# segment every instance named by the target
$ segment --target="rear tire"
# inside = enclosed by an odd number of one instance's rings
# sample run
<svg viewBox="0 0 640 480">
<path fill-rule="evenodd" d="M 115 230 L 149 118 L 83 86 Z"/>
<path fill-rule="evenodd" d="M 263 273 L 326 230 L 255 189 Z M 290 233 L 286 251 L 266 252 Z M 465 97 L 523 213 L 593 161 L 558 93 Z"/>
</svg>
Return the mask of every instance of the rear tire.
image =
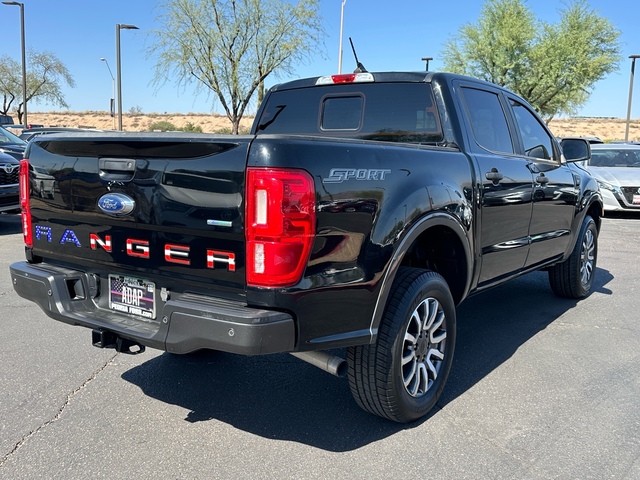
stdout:
<svg viewBox="0 0 640 480">
<path fill-rule="evenodd" d="M 378 332 L 376 344 L 350 347 L 347 352 L 349 386 L 353 396 L 360 407 L 373 414 L 401 423 L 411 422 L 424 416 L 435 406 L 444 388 L 452 363 L 456 333 L 455 305 L 446 281 L 437 273 L 418 269 L 402 267 L 396 278 Z"/>
<path fill-rule="evenodd" d="M 549 269 L 549 279 L 551 287 L 555 294 L 560 297 L 577 299 L 586 297 L 590 292 L 593 285 L 596 268 L 598 244 L 598 231 L 595 222 L 591 216 L 587 215 L 582 224 L 579 236 L 570 257 L 563 262 L 555 265 Z"/>
</svg>

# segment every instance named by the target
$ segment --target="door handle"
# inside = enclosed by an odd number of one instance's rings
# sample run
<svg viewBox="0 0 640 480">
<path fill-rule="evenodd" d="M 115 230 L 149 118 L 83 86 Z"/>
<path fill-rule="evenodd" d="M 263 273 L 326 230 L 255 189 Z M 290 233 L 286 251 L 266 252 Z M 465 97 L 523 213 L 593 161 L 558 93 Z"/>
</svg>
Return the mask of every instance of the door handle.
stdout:
<svg viewBox="0 0 640 480">
<path fill-rule="evenodd" d="M 99 158 L 99 166 L 101 170 L 106 171 L 129 172 L 135 171 L 136 163 L 135 159 L 128 159 L 106 158 Z"/>
<path fill-rule="evenodd" d="M 485 173 L 485 177 L 489 180 L 495 185 L 497 185 L 504 177 L 503 173 L 502 175 L 495 167 L 493 169 L 492 167 L 490 172 Z"/>
<path fill-rule="evenodd" d="M 539 184 L 544 186 L 545 185 L 549 183 L 549 178 L 544 175 L 544 173 L 541 173 L 540 175 L 536 177 L 536 182 Z"/>
<path fill-rule="evenodd" d="M 100 158 L 99 161 L 100 176 L 103 180 L 110 181 L 120 181 L 129 182 L 133 177 L 136 170 L 136 159 Z"/>
</svg>

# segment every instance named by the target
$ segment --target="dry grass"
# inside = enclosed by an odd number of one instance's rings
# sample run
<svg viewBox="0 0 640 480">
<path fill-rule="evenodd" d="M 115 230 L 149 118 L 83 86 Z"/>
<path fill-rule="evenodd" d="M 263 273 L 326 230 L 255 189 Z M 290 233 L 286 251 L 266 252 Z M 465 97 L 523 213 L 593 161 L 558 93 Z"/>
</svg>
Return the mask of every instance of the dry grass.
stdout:
<svg viewBox="0 0 640 480">
<path fill-rule="evenodd" d="M 565 119 L 553 120 L 549 125 L 553 133 L 558 136 L 598 136 L 602 141 L 621 140 L 625 139 L 626 120 L 614 118 L 574 118 L 570 119 Z M 628 140 L 640 141 L 640 120 L 635 119 L 630 121 Z"/>
<path fill-rule="evenodd" d="M 127 131 L 147 131 L 152 123 L 163 121 L 167 121 L 179 128 L 183 127 L 190 123 L 196 126 L 200 126 L 205 133 L 226 133 L 230 131 L 231 124 L 225 116 L 217 115 L 188 113 L 184 114 L 165 114 L 151 113 L 138 115 L 126 113 L 123 116 L 123 129 Z M 606 141 L 624 139 L 626 123 L 625 119 L 607 118 L 574 118 L 553 120 L 549 125 L 553 133 L 558 136 L 596 136 Z M 102 129 L 114 129 L 114 120 L 107 112 L 95 111 L 84 112 L 61 112 L 57 113 L 37 112 L 30 113 L 29 117 L 30 123 L 42 124 L 46 126 L 59 126 L 86 127 Z M 640 140 L 640 120 L 636 119 L 630 122 L 629 140 Z M 241 123 L 241 128 L 246 131 L 250 128 L 253 118 L 246 116 Z"/>
<path fill-rule="evenodd" d="M 123 118 L 123 130 L 132 132 L 139 131 L 148 131 L 151 124 L 162 121 L 169 122 L 178 128 L 184 127 L 189 123 L 195 126 L 200 126 L 205 133 L 225 133 L 231 131 L 231 123 L 225 116 L 217 115 L 189 113 L 185 114 L 160 114 L 156 113 L 142 114 L 134 114 L 124 113 Z M 29 112 L 29 123 L 50 126 L 79 127 L 103 129 L 107 130 L 116 128 L 116 124 L 108 112 L 98 111 L 86 111 L 82 112 Z M 244 117 L 241 122 L 241 130 L 248 131 L 253 121 L 253 117 Z"/>
</svg>

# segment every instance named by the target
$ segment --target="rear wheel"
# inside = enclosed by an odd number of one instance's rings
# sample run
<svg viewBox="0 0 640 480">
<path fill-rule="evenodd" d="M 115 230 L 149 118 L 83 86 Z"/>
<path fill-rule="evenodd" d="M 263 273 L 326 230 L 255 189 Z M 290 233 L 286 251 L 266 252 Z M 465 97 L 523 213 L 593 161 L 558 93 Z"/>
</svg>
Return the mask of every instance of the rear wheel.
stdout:
<svg viewBox="0 0 640 480">
<path fill-rule="evenodd" d="M 361 408 L 379 416 L 403 423 L 415 420 L 424 416 L 434 407 L 444 388 L 451 366 L 454 351 L 456 331 L 455 306 L 446 281 L 437 273 L 423 270 L 402 267 L 395 279 L 375 344 L 350 347 L 347 354 L 349 382 L 352 394 Z"/>
<path fill-rule="evenodd" d="M 596 270 L 598 232 L 595 222 L 591 216 L 587 215 L 583 222 L 577 242 L 569 258 L 563 262 L 555 265 L 549 269 L 549 279 L 551 287 L 555 294 L 561 297 L 578 299 L 586 297 L 590 293 L 593 283 Z"/>
</svg>

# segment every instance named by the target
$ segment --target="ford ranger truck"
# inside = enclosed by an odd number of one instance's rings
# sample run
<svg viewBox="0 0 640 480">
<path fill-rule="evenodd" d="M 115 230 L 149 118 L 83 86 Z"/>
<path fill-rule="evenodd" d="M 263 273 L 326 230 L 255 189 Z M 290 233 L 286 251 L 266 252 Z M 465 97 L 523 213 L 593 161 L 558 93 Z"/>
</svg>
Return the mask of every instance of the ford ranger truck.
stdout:
<svg viewBox="0 0 640 480">
<path fill-rule="evenodd" d="M 137 354 L 150 347 L 181 355 L 207 348 L 249 356 L 287 352 L 339 376 L 346 376 L 356 402 L 366 411 L 401 423 L 423 418 L 440 398 L 450 371 L 456 340 L 456 306 L 468 296 L 534 270 L 547 269 L 552 290 L 563 297 L 582 298 L 590 293 L 594 280 L 603 203 L 596 183 L 576 162 L 589 158 L 589 144 L 581 139 L 565 139 L 562 147 L 525 100 L 496 85 L 461 76 L 433 72 L 375 73 L 364 72 L 298 80 L 271 87 L 258 111 L 249 136 L 225 136 L 179 133 L 111 133 L 53 134 L 33 139 L 21 164 L 21 203 L 26 259 L 10 266 L 15 291 L 58 321 L 90 328 L 94 345 Z M 44 193 L 35 171 L 52 180 Z"/>
</svg>

